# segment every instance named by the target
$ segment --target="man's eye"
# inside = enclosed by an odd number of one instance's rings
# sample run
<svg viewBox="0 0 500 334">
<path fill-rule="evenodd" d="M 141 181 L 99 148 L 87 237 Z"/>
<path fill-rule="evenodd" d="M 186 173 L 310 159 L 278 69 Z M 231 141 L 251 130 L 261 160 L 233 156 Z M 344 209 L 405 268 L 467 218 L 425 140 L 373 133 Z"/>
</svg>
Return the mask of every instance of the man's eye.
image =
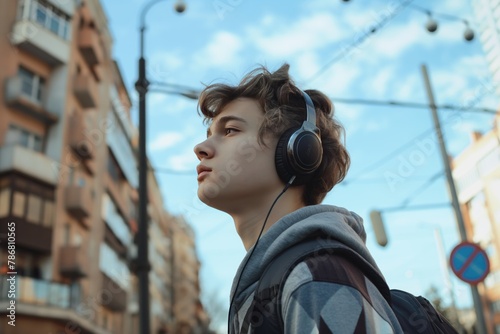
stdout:
<svg viewBox="0 0 500 334">
<path fill-rule="evenodd" d="M 233 128 L 225 128 L 224 131 L 225 135 L 227 135 L 233 132 L 238 132 L 238 130 Z"/>
</svg>

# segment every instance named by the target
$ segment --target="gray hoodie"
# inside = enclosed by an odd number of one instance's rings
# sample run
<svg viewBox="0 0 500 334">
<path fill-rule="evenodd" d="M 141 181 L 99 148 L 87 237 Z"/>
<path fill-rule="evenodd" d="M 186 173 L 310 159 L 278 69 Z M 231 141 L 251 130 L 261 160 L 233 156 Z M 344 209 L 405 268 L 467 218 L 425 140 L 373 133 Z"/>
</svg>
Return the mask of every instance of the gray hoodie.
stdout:
<svg viewBox="0 0 500 334">
<path fill-rule="evenodd" d="M 311 270 L 311 266 L 305 261 L 295 267 L 285 282 L 282 297 L 281 309 L 286 333 L 352 333 L 356 332 L 377 333 L 398 333 L 402 332 L 394 314 L 385 300 L 376 287 L 362 275 L 354 267 L 335 269 L 338 261 L 331 264 L 326 263 L 327 268 Z M 230 313 L 230 333 L 240 333 L 242 322 L 252 302 L 254 291 L 263 272 L 274 257 L 286 249 L 319 234 L 329 239 L 335 239 L 355 251 L 367 261 L 382 275 L 365 245 L 366 235 L 362 220 L 358 215 L 343 208 L 327 205 L 306 206 L 283 217 L 272 226 L 268 230 L 257 243 L 257 247 L 248 261 L 252 249 L 250 249 L 240 265 L 233 282 L 231 297 L 236 294 Z M 342 284 L 337 278 L 323 277 L 329 269 L 330 277 L 332 269 L 337 272 L 351 271 L 350 275 L 342 277 Z M 358 284 L 344 281 L 354 275 L 361 275 L 363 281 L 362 288 L 355 286 Z M 239 279 L 239 287 L 234 292 Z M 359 319 L 364 319 L 361 325 Z"/>
</svg>

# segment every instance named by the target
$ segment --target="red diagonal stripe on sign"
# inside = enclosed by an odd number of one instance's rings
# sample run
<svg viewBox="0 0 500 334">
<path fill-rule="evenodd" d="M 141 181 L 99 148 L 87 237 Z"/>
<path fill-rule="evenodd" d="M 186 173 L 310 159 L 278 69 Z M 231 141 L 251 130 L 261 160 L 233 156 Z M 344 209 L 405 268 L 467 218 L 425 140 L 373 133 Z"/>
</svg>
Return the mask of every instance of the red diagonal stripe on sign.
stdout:
<svg viewBox="0 0 500 334">
<path fill-rule="evenodd" d="M 480 251 L 478 248 L 474 247 L 474 251 L 473 252 L 467 259 L 461 268 L 457 272 L 458 275 L 462 275 L 464 271 L 468 268 L 469 264 L 473 261 L 475 257 Z"/>
</svg>

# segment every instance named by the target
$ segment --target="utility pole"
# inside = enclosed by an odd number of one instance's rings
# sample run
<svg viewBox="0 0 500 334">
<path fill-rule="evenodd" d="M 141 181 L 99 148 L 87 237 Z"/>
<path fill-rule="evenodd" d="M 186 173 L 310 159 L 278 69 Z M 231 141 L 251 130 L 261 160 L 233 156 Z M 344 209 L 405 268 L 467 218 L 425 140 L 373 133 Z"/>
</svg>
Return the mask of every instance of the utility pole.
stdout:
<svg viewBox="0 0 500 334">
<path fill-rule="evenodd" d="M 467 241 L 467 236 L 464 222 L 461 210 L 451 169 L 449 158 L 444 141 L 433 93 L 426 66 L 422 64 L 421 69 L 432 115 L 436 133 L 445 170 L 449 192 L 457 223 L 460 235 L 462 241 Z M 487 334 L 482 304 L 480 296 L 476 285 L 471 285 L 471 288 L 473 299 L 476 316 L 476 327 L 478 334 Z"/>
</svg>

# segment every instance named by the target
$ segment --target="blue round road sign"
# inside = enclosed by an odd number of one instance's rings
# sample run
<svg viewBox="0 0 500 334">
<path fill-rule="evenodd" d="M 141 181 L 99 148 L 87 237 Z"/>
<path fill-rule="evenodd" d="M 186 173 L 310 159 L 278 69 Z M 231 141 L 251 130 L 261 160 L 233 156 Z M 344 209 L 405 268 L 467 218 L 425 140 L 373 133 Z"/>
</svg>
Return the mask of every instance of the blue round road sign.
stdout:
<svg viewBox="0 0 500 334">
<path fill-rule="evenodd" d="M 484 280 L 488 274 L 490 269 L 489 261 L 487 255 L 483 249 L 474 243 L 466 242 L 460 242 L 452 251 L 450 257 L 450 265 L 452 270 L 456 276 L 465 282 L 475 285 Z"/>
</svg>

